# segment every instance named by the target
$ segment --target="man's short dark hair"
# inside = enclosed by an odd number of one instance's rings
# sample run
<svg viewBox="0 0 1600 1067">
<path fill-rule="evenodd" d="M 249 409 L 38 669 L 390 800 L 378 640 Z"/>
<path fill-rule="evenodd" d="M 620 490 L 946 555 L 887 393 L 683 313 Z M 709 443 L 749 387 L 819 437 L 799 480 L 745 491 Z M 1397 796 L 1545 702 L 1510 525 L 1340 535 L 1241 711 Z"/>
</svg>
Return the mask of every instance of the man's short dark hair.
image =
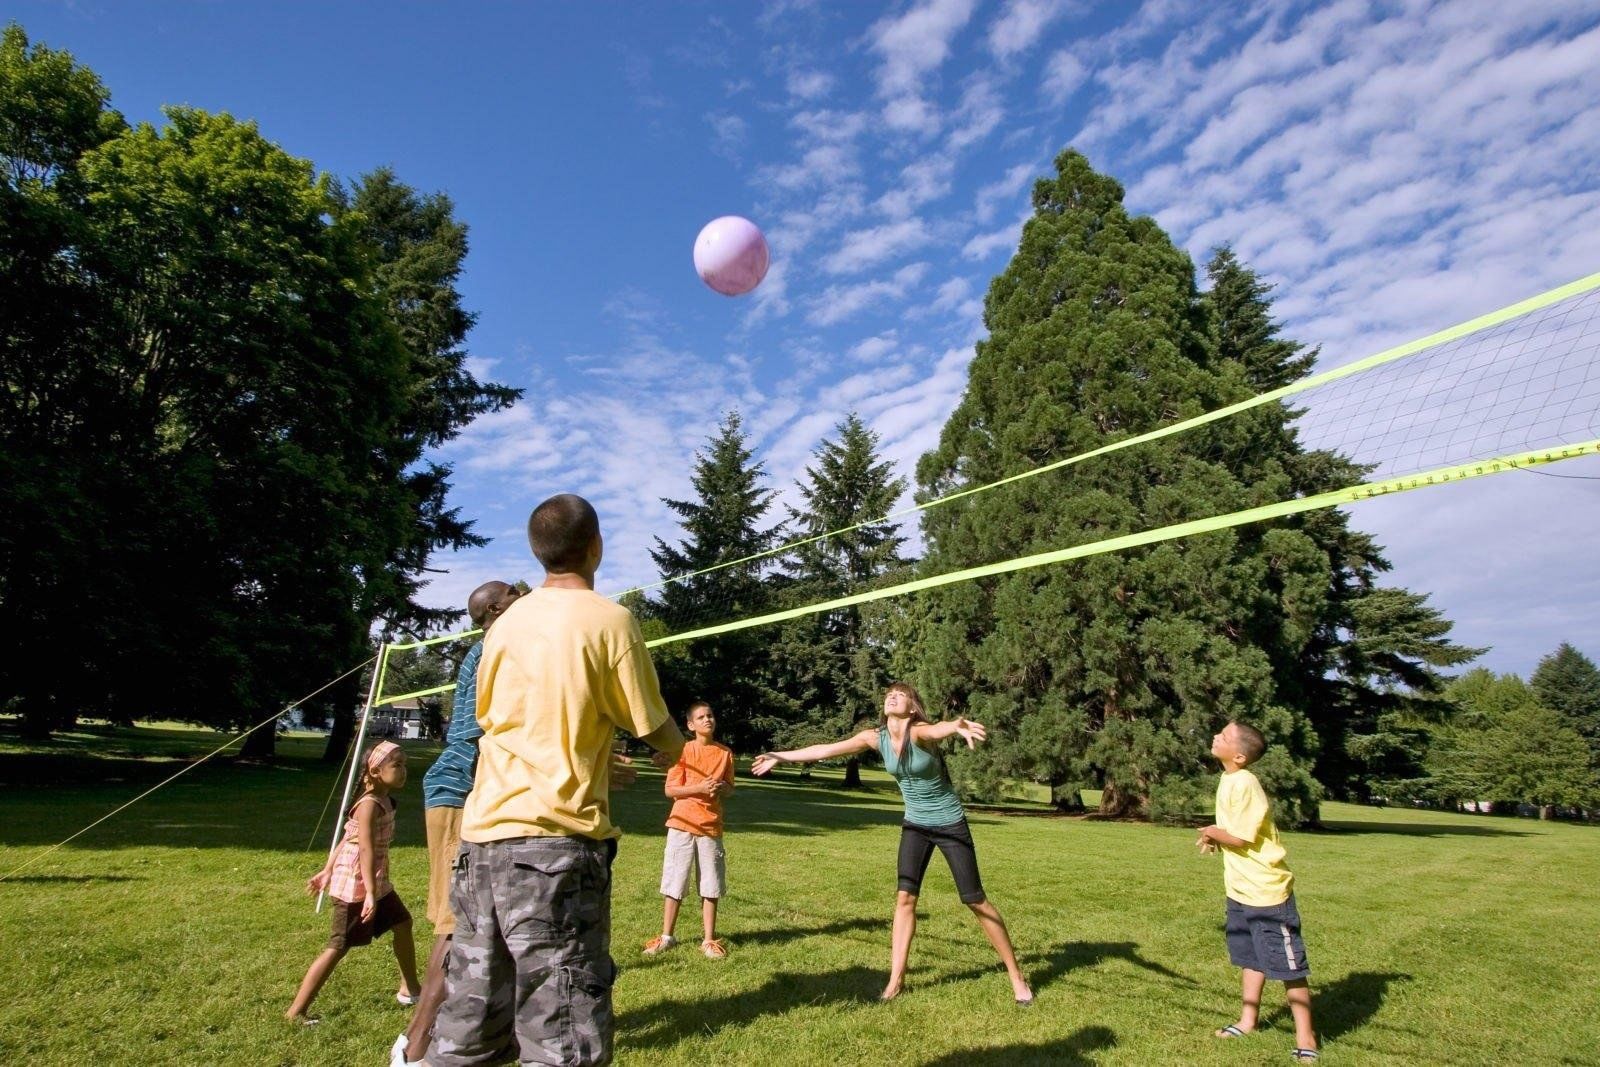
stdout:
<svg viewBox="0 0 1600 1067">
<path fill-rule="evenodd" d="M 533 510 L 528 521 L 528 538 L 533 553 L 547 572 L 555 574 L 578 572 L 584 565 L 590 547 L 600 536 L 598 516 L 588 501 L 576 494 L 559 494 L 544 501 Z"/>
<path fill-rule="evenodd" d="M 1236 729 L 1240 747 L 1246 758 L 1246 766 L 1252 764 L 1262 757 L 1267 747 L 1266 739 L 1259 729 L 1245 723 L 1234 721 Z"/>
</svg>

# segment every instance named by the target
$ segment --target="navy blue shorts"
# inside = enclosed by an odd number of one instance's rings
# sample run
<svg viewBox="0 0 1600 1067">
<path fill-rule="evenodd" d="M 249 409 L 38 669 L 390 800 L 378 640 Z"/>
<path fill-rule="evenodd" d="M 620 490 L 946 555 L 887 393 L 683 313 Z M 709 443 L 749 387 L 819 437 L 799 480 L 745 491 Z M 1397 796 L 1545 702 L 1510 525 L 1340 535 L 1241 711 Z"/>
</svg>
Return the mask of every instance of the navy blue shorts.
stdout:
<svg viewBox="0 0 1600 1067">
<path fill-rule="evenodd" d="M 1264 907 L 1247 906 L 1228 897 L 1226 904 L 1225 932 L 1231 962 L 1236 966 L 1261 972 L 1270 980 L 1288 981 L 1306 978 L 1309 974 L 1309 966 L 1300 930 L 1300 920 L 1293 893 L 1282 904 Z"/>
</svg>

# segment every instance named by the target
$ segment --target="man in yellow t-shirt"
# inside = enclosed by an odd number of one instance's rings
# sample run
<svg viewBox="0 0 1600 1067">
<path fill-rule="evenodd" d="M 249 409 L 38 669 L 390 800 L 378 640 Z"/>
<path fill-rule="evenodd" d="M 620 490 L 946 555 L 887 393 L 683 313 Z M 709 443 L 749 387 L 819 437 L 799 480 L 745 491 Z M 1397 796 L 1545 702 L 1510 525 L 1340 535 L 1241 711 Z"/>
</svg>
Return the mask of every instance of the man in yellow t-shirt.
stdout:
<svg viewBox="0 0 1600 1067">
<path fill-rule="evenodd" d="M 621 727 L 663 754 L 666 766 L 676 762 L 685 741 L 666 710 L 639 625 L 627 610 L 593 591 L 603 546 L 596 513 L 584 498 L 565 493 L 540 503 L 528 520 L 530 546 L 547 573 L 544 583 L 509 607 L 485 636 L 477 677 L 477 718 L 483 730 L 474 782 L 465 806 L 451 892 L 456 929 L 448 966 L 448 997 L 439 1014 L 429 1065 L 442 1067 L 501 1062 L 605 1064 L 611 1062 L 614 1022 L 610 994 L 616 971 L 610 952 L 611 866 L 619 834 L 610 817 L 614 730 Z M 617 772 L 618 785 L 633 774 L 626 768 Z"/>
<path fill-rule="evenodd" d="M 1197 845 L 1204 854 L 1222 850 L 1226 898 L 1226 938 L 1231 961 L 1242 969 L 1242 1008 L 1239 1020 L 1214 1032 L 1218 1038 L 1241 1038 L 1255 1029 L 1266 979 L 1282 980 L 1296 1026 L 1296 1045 L 1291 1054 L 1296 1060 L 1310 1061 L 1318 1058 L 1308 982 L 1309 968 L 1300 931 L 1300 920 L 1293 896 L 1293 876 L 1285 864 L 1286 855 L 1272 817 L 1270 801 L 1255 775 L 1247 769 L 1263 755 L 1267 743 L 1260 731 L 1243 723 L 1231 722 L 1213 738 L 1211 751 L 1223 769 L 1216 796 L 1216 823 L 1200 830 Z"/>
</svg>

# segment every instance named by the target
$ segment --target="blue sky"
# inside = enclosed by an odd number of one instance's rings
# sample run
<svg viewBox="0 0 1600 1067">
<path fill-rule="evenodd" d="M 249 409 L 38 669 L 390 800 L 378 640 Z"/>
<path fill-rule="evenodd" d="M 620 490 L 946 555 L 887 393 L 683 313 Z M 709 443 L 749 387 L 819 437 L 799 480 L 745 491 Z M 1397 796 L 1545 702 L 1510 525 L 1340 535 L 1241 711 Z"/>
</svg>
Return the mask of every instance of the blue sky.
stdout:
<svg viewBox="0 0 1600 1067">
<path fill-rule="evenodd" d="M 981 294 L 1015 247 L 1031 181 L 1069 144 L 1126 185 L 1130 209 L 1152 214 L 1198 259 L 1225 240 L 1274 283 L 1289 335 L 1323 346 L 1322 367 L 1338 365 L 1600 269 L 1600 14 L 1591 1 L 1195 5 L 1175 0 L 1095 5 L 1057 0 L 934 0 L 878 6 L 773 0 L 762 4 L 11 4 L 33 39 L 71 51 L 101 74 L 130 120 L 156 120 L 162 103 L 185 103 L 255 119 L 283 147 L 342 177 L 390 163 L 413 186 L 448 192 L 473 231 L 464 295 L 480 318 L 469 344 L 481 372 L 529 390 L 522 405 L 476 424 L 443 454 L 457 466 L 455 500 L 494 544 L 447 559 L 430 595 L 452 605 L 486 577 L 536 576 L 520 532 L 528 507 L 553 491 L 581 491 L 599 505 L 609 536 L 603 590 L 650 580 L 649 539 L 677 532 L 659 497 L 687 495 L 691 458 L 726 409 L 740 409 L 777 488 L 789 487 L 818 442 L 848 410 L 860 411 L 907 473 L 958 401 L 981 320 Z M 1361 504 L 1354 519 L 1389 546 L 1397 582 L 1432 593 L 1466 643 L 1495 646 L 1484 664 L 1524 672 L 1563 639 L 1600 658 L 1589 628 L 1600 572 L 1586 546 L 1600 503 L 1600 481 L 1515 475 Z M 692 240 L 708 218 L 745 213 L 768 232 L 773 270 L 755 295 L 731 301 L 704 289 L 691 268 Z M 1582 460 L 1558 471 L 1600 476 L 1600 466 Z"/>
</svg>

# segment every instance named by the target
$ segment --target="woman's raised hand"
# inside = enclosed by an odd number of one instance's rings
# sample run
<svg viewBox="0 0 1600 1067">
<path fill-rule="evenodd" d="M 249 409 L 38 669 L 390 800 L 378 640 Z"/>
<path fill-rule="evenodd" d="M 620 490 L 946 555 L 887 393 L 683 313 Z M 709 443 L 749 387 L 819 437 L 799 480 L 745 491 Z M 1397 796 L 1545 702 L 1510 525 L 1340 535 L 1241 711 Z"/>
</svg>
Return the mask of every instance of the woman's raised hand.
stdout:
<svg viewBox="0 0 1600 1067">
<path fill-rule="evenodd" d="M 966 743 L 969 748 L 975 748 L 977 744 L 986 740 L 986 729 L 980 722 L 963 718 L 956 719 L 956 732 Z"/>
<path fill-rule="evenodd" d="M 764 776 L 776 766 L 785 761 L 773 753 L 763 753 L 754 760 L 751 767 L 752 774 L 756 776 Z"/>
</svg>

